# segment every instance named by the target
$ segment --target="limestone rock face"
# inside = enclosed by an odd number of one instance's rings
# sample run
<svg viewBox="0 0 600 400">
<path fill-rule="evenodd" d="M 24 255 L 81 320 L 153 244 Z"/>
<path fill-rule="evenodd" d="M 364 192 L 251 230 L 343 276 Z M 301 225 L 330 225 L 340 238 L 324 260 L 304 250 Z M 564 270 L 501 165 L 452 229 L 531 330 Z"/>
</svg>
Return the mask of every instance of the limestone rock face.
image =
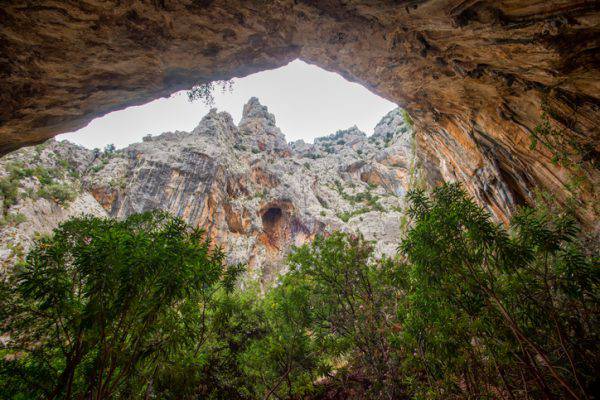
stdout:
<svg viewBox="0 0 600 400">
<path fill-rule="evenodd" d="M 84 215 L 107 216 L 106 212 L 91 194 L 82 188 L 81 176 L 85 173 L 94 160 L 93 152 L 66 142 L 50 141 L 46 144 L 14 152 L 0 160 L 0 184 L 2 188 L 0 198 L 0 274 L 16 262 L 22 260 L 36 237 L 50 233 L 62 222 L 72 217 Z"/>
<path fill-rule="evenodd" d="M 229 263 L 248 263 L 250 277 L 268 283 L 282 270 L 284 258 L 293 246 L 304 244 L 316 235 L 338 230 L 362 235 L 374 241 L 378 254 L 394 255 L 399 240 L 401 211 L 404 195 L 410 182 L 418 180 L 413 132 L 403 119 L 399 108 L 385 116 L 370 138 L 355 127 L 315 140 L 314 144 L 296 142 L 288 145 L 283 134 L 275 124 L 275 117 L 254 97 L 245 105 L 241 122 L 236 126 L 228 113 L 211 110 L 191 132 L 167 132 L 110 154 L 99 154 L 65 143 L 53 142 L 42 151 L 55 153 L 51 160 L 81 172 L 72 184 L 77 184 L 80 193 L 68 210 L 85 201 L 95 203 L 91 209 L 116 218 L 124 218 L 134 213 L 158 209 L 166 210 L 193 225 L 205 228 L 210 236 L 227 251 Z M 10 160 L 22 160 L 33 157 L 34 149 L 25 149 L 9 155 Z M 54 204 L 61 211 L 52 216 L 52 221 L 59 221 L 73 214 Z M 10 209 L 11 214 L 20 211 L 31 200 L 26 197 Z M 26 222 L 5 228 L 18 232 L 31 220 L 28 213 Z M 20 236 L 31 234 L 28 227 Z M 53 165 L 50 161 L 45 161 L 46 168 Z M 57 224 L 47 223 L 49 229 Z"/>
<path fill-rule="evenodd" d="M 82 127 L 93 118 L 130 105 L 140 104 L 202 82 L 239 76 L 283 65 L 296 57 L 341 74 L 404 107 L 414 120 L 418 145 L 427 156 L 428 179 L 459 180 L 481 202 L 491 207 L 497 217 L 505 221 L 518 203 L 533 203 L 536 189 L 552 193 L 560 204 L 575 201 L 576 212 L 585 224 L 594 225 L 598 217 L 600 88 L 599 72 L 600 12 L 595 0 L 468 0 L 326 0 L 205 0 L 134 2 L 68 0 L 59 2 L 37 1 L 3 3 L 0 18 L 0 153 L 45 140 L 59 133 Z M 551 129 L 535 132 L 546 111 Z M 531 147 L 533 137 L 540 139 Z"/>
</svg>

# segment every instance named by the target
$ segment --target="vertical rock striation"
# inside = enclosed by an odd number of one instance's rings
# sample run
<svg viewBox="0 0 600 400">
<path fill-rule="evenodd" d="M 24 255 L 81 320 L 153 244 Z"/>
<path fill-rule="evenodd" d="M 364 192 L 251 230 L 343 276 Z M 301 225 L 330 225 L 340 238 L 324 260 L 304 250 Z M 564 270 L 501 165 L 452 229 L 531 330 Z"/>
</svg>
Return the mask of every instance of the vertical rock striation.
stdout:
<svg viewBox="0 0 600 400">
<path fill-rule="evenodd" d="M 247 263 L 251 277 L 265 283 L 270 282 L 282 269 L 283 259 L 293 246 L 304 244 L 316 235 L 338 230 L 363 234 L 368 240 L 373 240 L 379 254 L 394 254 L 399 240 L 401 209 L 405 192 L 410 184 L 418 181 L 413 132 L 404 121 L 399 108 L 384 117 L 370 138 L 355 127 L 318 139 L 312 145 L 300 141 L 288 144 L 275 122 L 275 117 L 253 97 L 244 107 L 242 120 L 236 125 L 228 113 L 211 110 L 191 132 L 169 132 L 153 137 L 113 153 L 93 156 L 93 152 L 65 143 L 52 142 L 44 148 L 44 154 L 54 153 L 56 162 L 79 171 L 78 178 L 73 180 L 80 193 L 77 198 L 91 199 L 95 204 L 92 210 L 99 209 L 112 217 L 123 218 L 138 212 L 161 209 L 181 217 L 189 223 L 206 229 L 209 236 L 227 251 L 230 263 Z M 17 160 L 29 164 L 34 150 L 28 149 L 12 154 L 3 162 L 5 172 L 9 164 Z M 10 208 L 9 213 L 28 207 L 28 200 L 23 200 Z M 74 213 L 56 213 L 56 221 Z M 19 231 L 24 224 L 5 228 Z M 65 148 L 73 149 L 72 153 L 65 153 Z M 44 166 L 54 165 L 45 160 Z M 49 228 L 57 223 L 48 223 Z"/>
<path fill-rule="evenodd" d="M 500 219 L 506 220 L 517 204 L 535 202 L 535 191 L 543 190 L 555 196 L 557 203 L 572 205 L 582 221 L 591 227 L 597 224 L 600 144 L 598 124 L 600 117 L 600 8 L 596 0 L 325 0 L 239 0 L 126 2 L 69 0 L 59 2 L 35 1 L 6 3 L 0 13 L 0 154 L 85 125 L 93 118 L 124 107 L 145 102 L 203 82 L 239 76 L 282 65 L 297 57 L 338 73 L 395 102 L 408 111 L 415 122 L 418 145 L 430 156 L 425 163 L 432 175 L 463 182 L 472 195 L 489 206 Z M 546 113 L 549 129 L 536 130 Z"/>
</svg>

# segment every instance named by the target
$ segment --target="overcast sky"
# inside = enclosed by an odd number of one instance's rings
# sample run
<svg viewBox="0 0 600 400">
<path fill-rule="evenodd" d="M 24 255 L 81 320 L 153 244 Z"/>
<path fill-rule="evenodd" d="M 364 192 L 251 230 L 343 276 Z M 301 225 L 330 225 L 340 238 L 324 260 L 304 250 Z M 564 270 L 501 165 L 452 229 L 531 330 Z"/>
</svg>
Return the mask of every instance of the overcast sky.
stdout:
<svg viewBox="0 0 600 400">
<path fill-rule="evenodd" d="M 235 122 L 239 122 L 243 106 L 251 96 L 255 96 L 275 115 L 277 124 L 290 142 L 301 138 L 310 143 L 314 138 L 356 125 L 368 134 L 372 133 L 374 127 L 385 114 L 396 107 L 396 105 L 370 92 L 362 86 L 347 81 L 337 74 L 325 71 L 315 66 L 296 60 L 286 66 L 273 70 L 265 71 L 234 80 L 233 91 L 222 93 L 220 89 L 215 90 L 215 107 L 232 115 Z M 211 108 L 200 101 L 189 103 L 185 92 L 179 92 L 167 99 L 159 99 L 143 105 L 114 112 L 94 120 L 87 126 L 75 132 L 59 135 L 58 139 L 66 139 L 90 148 L 102 148 L 111 142 L 120 148 L 139 141 L 146 135 L 178 130 L 191 131 Z"/>
</svg>

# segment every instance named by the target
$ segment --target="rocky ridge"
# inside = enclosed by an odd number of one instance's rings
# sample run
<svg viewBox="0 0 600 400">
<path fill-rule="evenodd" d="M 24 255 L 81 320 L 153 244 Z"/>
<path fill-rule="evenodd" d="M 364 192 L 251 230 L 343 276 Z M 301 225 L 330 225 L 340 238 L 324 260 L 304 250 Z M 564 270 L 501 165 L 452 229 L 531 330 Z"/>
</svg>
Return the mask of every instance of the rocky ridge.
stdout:
<svg viewBox="0 0 600 400">
<path fill-rule="evenodd" d="M 251 277 L 267 283 L 281 271 L 282 259 L 292 246 L 304 244 L 316 235 L 338 230 L 362 234 L 374 243 L 379 254 L 394 254 L 398 242 L 403 198 L 407 188 L 421 178 L 417 174 L 414 136 L 400 109 L 393 110 L 380 121 L 371 137 L 354 127 L 317 139 L 311 144 L 300 141 L 287 143 L 283 134 L 276 125 L 274 116 L 254 97 L 244 106 L 242 120 L 236 125 L 228 113 L 211 110 L 191 132 L 176 131 L 145 137 L 143 141 L 119 150 L 100 154 L 68 143 L 52 141 L 34 148 L 22 149 L 0 160 L 0 177 L 6 180 L 16 168 L 20 168 L 17 201 L 5 208 L 6 215 L 23 215 L 6 219 L 2 229 L 1 254 L 5 263 L 13 262 L 29 245 L 34 232 L 47 232 L 67 217 L 83 212 L 122 218 L 137 212 L 162 209 L 181 217 L 194 226 L 204 227 L 209 235 L 227 250 L 229 263 L 247 263 Z M 53 177 L 52 185 L 67 188 L 73 193 L 64 199 L 43 193 L 42 169 L 50 170 Z"/>
</svg>

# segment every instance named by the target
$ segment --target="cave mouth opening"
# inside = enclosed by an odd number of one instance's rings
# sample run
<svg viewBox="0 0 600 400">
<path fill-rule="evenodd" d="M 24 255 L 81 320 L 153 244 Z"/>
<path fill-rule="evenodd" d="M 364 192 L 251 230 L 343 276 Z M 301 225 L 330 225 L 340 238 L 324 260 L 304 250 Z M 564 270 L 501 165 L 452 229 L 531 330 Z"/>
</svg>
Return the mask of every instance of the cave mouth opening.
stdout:
<svg viewBox="0 0 600 400">
<path fill-rule="evenodd" d="M 384 99 L 358 83 L 348 81 L 338 74 L 297 59 L 276 69 L 262 71 L 228 81 L 233 84 L 226 90 L 222 90 L 217 82 L 210 91 L 213 102 L 209 104 L 202 100 L 189 102 L 186 90 L 173 93 L 170 97 L 157 99 L 142 105 L 133 106 L 109 113 L 92 121 L 86 126 L 76 131 L 59 135 L 57 139 L 70 141 L 90 149 L 99 148 L 112 144 L 119 149 L 136 142 L 141 142 L 146 135 L 155 136 L 165 132 L 184 131 L 191 132 L 212 108 L 229 113 L 237 126 L 243 115 L 244 105 L 254 96 L 274 115 L 276 124 L 290 143 L 300 139 L 311 143 L 315 138 L 328 135 L 355 125 L 369 135 L 383 116 L 398 106 L 394 103 Z"/>
<path fill-rule="evenodd" d="M 286 234 L 288 214 L 278 205 L 271 205 L 261 214 L 261 218 L 263 227 L 263 233 L 267 243 L 277 249 L 280 249 L 282 244 L 285 240 Z"/>
<path fill-rule="evenodd" d="M 266 232 L 274 232 L 280 223 L 282 219 L 283 215 L 281 208 L 277 207 L 270 207 L 262 214 L 262 218 L 263 228 Z"/>
</svg>

